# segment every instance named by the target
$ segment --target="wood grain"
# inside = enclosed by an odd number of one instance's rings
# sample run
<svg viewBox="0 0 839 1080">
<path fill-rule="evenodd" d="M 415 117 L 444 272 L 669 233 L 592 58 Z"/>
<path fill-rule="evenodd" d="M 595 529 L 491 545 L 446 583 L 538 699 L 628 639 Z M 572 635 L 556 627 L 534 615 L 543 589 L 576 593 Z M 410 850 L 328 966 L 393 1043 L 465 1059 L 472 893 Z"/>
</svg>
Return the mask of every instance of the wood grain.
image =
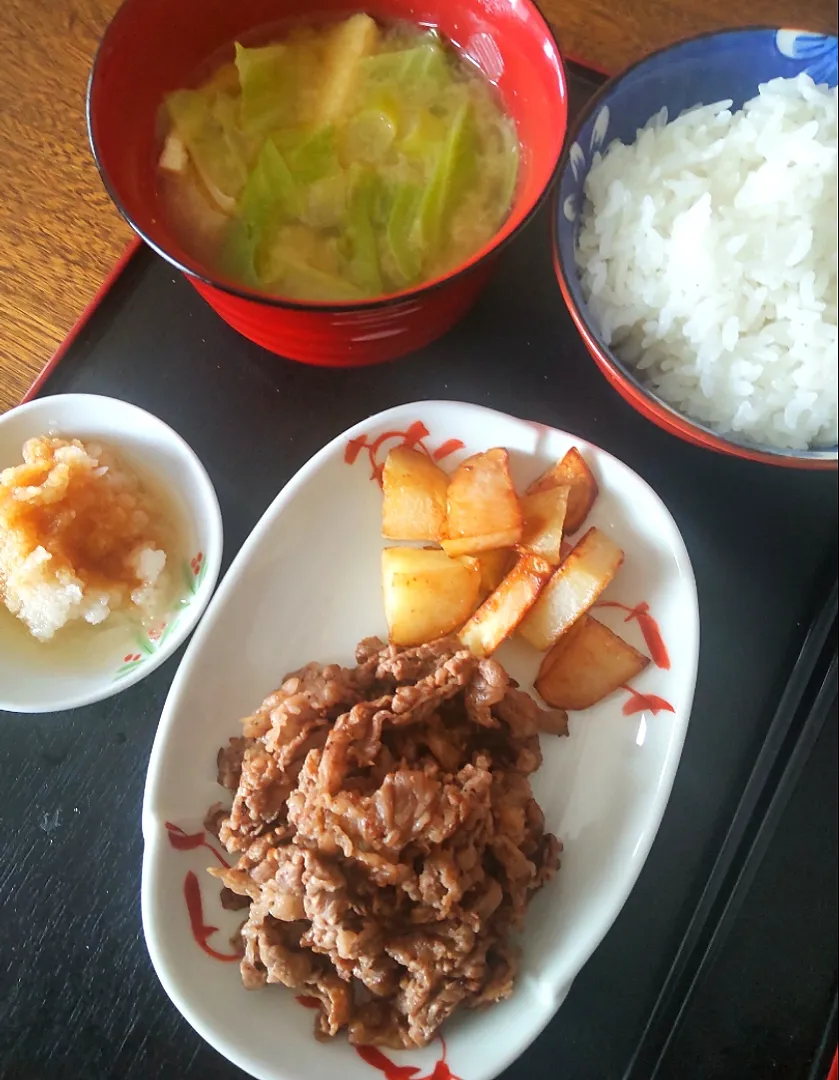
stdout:
<svg viewBox="0 0 839 1080">
<path fill-rule="evenodd" d="M 17 402 L 66 334 L 129 239 L 130 231 L 106 197 L 91 158 L 85 129 L 84 98 L 87 76 L 97 42 L 119 0 L 4 0 L 0 6 L 0 413 Z M 793 8 L 784 0 L 573 0 L 544 0 L 543 9 L 553 22 L 567 54 L 613 72 L 667 42 L 704 30 L 760 22 L 779 26 L 791 20 L 819 31 L 836 33 L 837 15 L 833 0 L 807 0 Z"/>
</svg>

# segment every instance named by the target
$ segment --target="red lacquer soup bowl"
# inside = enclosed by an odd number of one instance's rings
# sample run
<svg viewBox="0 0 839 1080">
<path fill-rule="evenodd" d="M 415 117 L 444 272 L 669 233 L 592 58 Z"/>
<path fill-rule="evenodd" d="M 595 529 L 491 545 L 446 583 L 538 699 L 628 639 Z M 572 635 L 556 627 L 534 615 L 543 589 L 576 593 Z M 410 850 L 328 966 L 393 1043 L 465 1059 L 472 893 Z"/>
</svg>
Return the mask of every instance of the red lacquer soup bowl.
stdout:
<svg viewBox="0 0 839 1080">
<path fill-rule="evenodd" d="M 106 187 L 126 220 L 153 249 L 186 274 L 191 283 L 224 320 L 252 341 L 287 358 L 328 366 L 353 366 L 392 359 L 428 343 L 449 329 L 468 309 L 488 277 L 500 248 L 524 226 L 548 191 L 556 173 L 567 122 L 566 80 L 559 48 L 544 18 L 530 0 L 372 0 L 365 4 L 328 0 L 177 0 L 126 0 L 104 34 L 92 71 L 88 91 L 88 123 L 92 149 Z M 437 27 L 496 84 L 505 106 L 515 120 L 522 150 L 518 188 L 510 215 L 493 240 L 470 259 L 443 277 L 395 294 L 346 304 L 290 301 L 242 287 L 199 262 L 182 247 L 167 218 L 157 185 L 157 164 L 160 148 L 157 114 L 165 94 L 191 84 L 207 60 L 229 47 L 231 59 L 234 40 L 287 19 L 315 21 L 343 17 L 362 9 L 382 22 L 400 20 Z"/>
</svg>

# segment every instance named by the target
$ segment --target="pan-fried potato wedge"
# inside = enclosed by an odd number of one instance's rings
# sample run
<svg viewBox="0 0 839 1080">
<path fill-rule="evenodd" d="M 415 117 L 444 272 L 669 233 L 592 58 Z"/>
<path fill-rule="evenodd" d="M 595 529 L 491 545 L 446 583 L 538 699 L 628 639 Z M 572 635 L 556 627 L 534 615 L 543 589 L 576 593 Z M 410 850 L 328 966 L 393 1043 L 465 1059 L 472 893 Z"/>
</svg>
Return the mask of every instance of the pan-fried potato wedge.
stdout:
<svg viewBox="0 0 839 1080">
<path fill-rule="evenodd" d="M 562 485 L 525 495 L 521 502 L 524 521 L 522 537 L 517 547 L 521 553 L 540 555 L 555 566 L 559 564 L 564 525 L 570 488 L 566 485 Z"/>
<path fill-rule="evenodd" d="M 614 577 L 623 560 L 623 552 L 606 534 L 596 528 L 590 528 L 557 569 L 519 628 L 521 635 L 539 651 L 545 651 L 587 611 Z"/>
<path fill-rule="evenodd" d="M 385 462 L 382 477 L 383 494 L 382 515 L 382 534 L 386 539 L 439 541 L 445 534 L 447 506 L 448 475 L 425 454 L 412 448 L 398 447 L 390 451 Z"/>
<path fill-rule="evenodd" d="M 649 659 L 592 616 L 585 614 L 561 637 L 543 659 L 534 687 L 546 702 L 561 709 L 582 710 L 592 706 L 638 675 L 650 663 Z"/>
<path fill-rule="evenodd" d="M 447 554 L 452 557 L 470 554 L 478 555 L 485 552 L 493 551 L 500 548 L 512 548 L 517 544 L 521 534 L 521 527 L 491 534 L 458 538 L 454 539 L 450 538 L 443 539 L 441 543 Z"/>
<path fill-rule="evenodd" d="M 572 447 L 563 458 L 552 466 L 528 487 L 527 496 L 558 486 L 569 486 L 569 491 L 564 528 L 566 533 L 570 534 L 575 532 L 582 526 L 598 495 L 598 485 L 589 467 L 576 447 Z"/>
<path fill-rule="evenodd" d="M 523 555 L 494 592 L 488 597 L 462 629 L 459 635 L 460 639 L 476 656 L 483 657 L 490 655 L 515 629 L 532 606 L 552 573 L 553 567 L 547 560 L 535 555 Z"/>
<path fill-rule="evenodd" d="M 479 599 L 480 569 L 476 560 L 469 558 L 451 559 L 441 550 L 409 548 L 386 548 L 382 553 L 384 605 L 390 643 L 406 647 L 421 644 L 449 633 L 462 626 L 475 609 Z"/>
<path fill-rule="evenodd" d="M 511 549 L 503 548 L 484 552 L 476 556 L 481 571 L 481 594 L 488 595 L 496 589 L 510 570 L 516 554 Z"/>
<path fill-rule="evenodd" d="M 472 554 L 515 545 L 521 538 L 523 520 L 520 506 L 510 474 L 508 452 L 502 448 L 495 448 L 472 456 L 459 465 L 450 479 L 447 495 L 447 537 L 442 543 L 449 555 Z"/>
</svg>

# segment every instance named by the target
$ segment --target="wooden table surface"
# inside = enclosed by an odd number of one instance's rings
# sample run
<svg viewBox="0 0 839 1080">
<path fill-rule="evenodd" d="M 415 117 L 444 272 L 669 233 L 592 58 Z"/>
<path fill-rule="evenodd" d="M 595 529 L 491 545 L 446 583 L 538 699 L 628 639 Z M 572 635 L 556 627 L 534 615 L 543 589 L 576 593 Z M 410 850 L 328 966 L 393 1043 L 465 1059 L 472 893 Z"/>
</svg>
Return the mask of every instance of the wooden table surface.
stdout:
<svg viewBox="0 0 839 1080">
<path fill-rule="evenodd" d="M 132 235 L 103 191 L 88 147 L 84 116 L 84 99 L 87 76 L 96 43 L 120 0 L 2 0 L 0 7 L 0 413 L 16 403 L 60 343 Z M 778 0 L 543 0 L 542 7 L 555 25 L 567 54 L 614 72 L 654 48 L 693 33 L 733 25 L 755 23 L 804 25 L 813 30 L 836 33 L 837 15 L 833 0 L 807 0 L 795 4 Z"/>
</svg>

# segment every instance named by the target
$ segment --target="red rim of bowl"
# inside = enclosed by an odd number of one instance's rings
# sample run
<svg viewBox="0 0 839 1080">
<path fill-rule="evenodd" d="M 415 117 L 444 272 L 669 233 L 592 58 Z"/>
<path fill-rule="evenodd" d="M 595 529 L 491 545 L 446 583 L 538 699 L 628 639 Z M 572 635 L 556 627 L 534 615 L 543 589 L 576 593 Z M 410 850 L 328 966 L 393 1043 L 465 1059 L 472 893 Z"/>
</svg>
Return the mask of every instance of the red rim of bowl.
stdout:
<svg viewBox="0 0 839 1080">
<path fill-rule="evenodd" d="M 551 237 L 554 268 L 566 306 L 589 352 L 612 386 L 634 407 L 664 430 L 693 444 L 720 453 L 762 463 L 809 470 L 837 470 L 837 449 L 801 451 L 777 449 L 727 438 L 680 412 L 645 385 L 599 340 L 599 331 L 586 309 L 578 305 L 571 292 L 568 271 L 562 260 L 558 243 L 560 210 L 557 184 L 553 194 L 551 209 Z M 570 150 L 583 127 L 602 102 L 625 77 L 651 60 L 691 41 L 757 31 L 776 32 L 778 28 L 760 23 L 688 36 L 652 52 L 607 80 L 589 100 L 567 131 L 556 176 L 562 176 L 569 164 Z"/>
<path fill-rule="evenodd" d="M 286 310 L 331 313 L 362 311 L 390 307 L 446 287 L 499 253 L 529 223 L 551 193 L 560 172 L 564 145 L 567 138 L 567 127 L 545 186 L 514 228 L 502 236 L 505 226 L 503 222 L 495 236 L 466 262 L 458 265 L 444 275 L 410 288 L 378 297 L 349 302 L 310 301 L 302 302 L 224 283 L 202 269 L 190 266 L 173 256 L 146 235 L 127 212 L 113 186 L 100 158 L 93 132 L 91 97 L 101 55 L 112 28 L 134 0 L 123 0 L 100 38 L 88 79 L 85 98 L 85 112 L 89 143 L 96 166 L 106 191 L 122 217 L 150 248 L 181 272 L 215 289 L 245 300 Z M 558 39 L 549 23 L 533 0 L 523 0 L 544 27 L 546 38 L 552 42 L 561 79 L 566 119 L 568 98 L 566 65 Z"/>
</svg>

